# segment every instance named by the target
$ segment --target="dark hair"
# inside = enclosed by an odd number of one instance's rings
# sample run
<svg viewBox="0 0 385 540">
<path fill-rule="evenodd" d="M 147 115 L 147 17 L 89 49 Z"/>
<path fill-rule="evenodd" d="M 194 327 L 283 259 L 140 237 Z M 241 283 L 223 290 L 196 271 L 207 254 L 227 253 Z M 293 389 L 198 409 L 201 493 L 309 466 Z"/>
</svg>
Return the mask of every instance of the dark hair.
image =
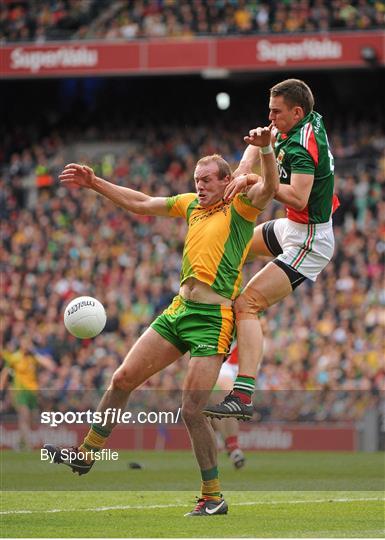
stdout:
<svg viewBox="0 0 385 540">
<path fill-rule="evenodd" d="M 292 107 L 295 106 L 299 106 L 303 109 L 305 116 L 314 109 L 314 98 L 312 92 L 309 87 L 304 81 L 296 79 L 287 79 L 277 84 L 270 89 L 270 95 L 274 97 L 282 95 L 286 104 Z"/>
<path fill-rule="evenodd" d="M 224 179 L 228 174 L 231 178 L 232 173 L 231 168 L 227 161 L 219 154 L 215 154 L 206 156 L 198 160 L 197 165 L 207 165 L 208 163 L 215 162 L 218 167 L 218 175 L 219 179 Z"/>
</svg>

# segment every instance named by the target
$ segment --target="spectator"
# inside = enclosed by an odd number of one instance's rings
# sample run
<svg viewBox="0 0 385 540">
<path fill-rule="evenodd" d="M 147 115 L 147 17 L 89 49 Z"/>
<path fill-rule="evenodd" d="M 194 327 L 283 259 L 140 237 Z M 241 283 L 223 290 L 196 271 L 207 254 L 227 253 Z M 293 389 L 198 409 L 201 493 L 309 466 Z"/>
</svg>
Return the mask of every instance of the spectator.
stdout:
<svg viewBox="0 0 385 540">
<path fill-rule="evenodd" d="M 318 0 L 306 0 L 302 2 L 291 2 L 280 0 L 273 2 L 257 3 L 246 0 L 236 2 L 229 0 L 213 3 L 194 0 L 182 0 L 178 2 L 168 2 L 105 0 L 94 0 L 73 2 L 69 0 L 35 0 L 31 2 L 22 2 L 15 0 L 9 0 L 6 5 L 1 7 L 0 30 L 0 40 L 11 42 L 32 40 L 39 43 L 50 40 L 77 39 L 134 39 L 139 38 L 237 34 L 299 32 L 303 31 L 320 32 L 333 30 L 354 29 L 365 30 L 384 27 L 385 21 L 385 0 L 370 2 L 363 0 L 346 1 Z"/>
<path fill-rule="evenodd" d="M 55 186 L 55 198 L 50 195 L 51 186 L 40 188 L 35 204 L 23 182 L 42 162 L 49 169 L 61 162 L 66 138 L 74 142 L 73 135 L 63 133 L 62 139 L 51 134 L 28 146 L 26 137 L 18 146 L 9 141 L 8 148 L 18 148 L 9 153 L 3 172 L 1 213 L 5 220 L 3 231 L 4 244 L 2 292 L 3 338 L 5 349 L 16 349 L 24 333 L 32 336 L 36 350 L 53 357 L 58 370 L 42 374 L 38 385 L 55 391 L 58 406 L 62 407 L 72 389 L 71 406 L 76 409 L 86 389 L 102 390 L 127 349 L 137 338 L 150 319 L 168 305 L 177 287 L 184 229 L 173 221 L 130 215 L 111 207 L 91 193 L 79 197 L 78 191 Z M 373 128 L 370 137 L 363 123 L 355 124 L 354 160 L 352 159 L 350 130 L 336 130 L 331 141 L 332 149 L 336 143 L 340 153 L 337 180 L 342 204 L 336 215 L 336 256 L 316 283 L 306 285 L 278 308 L 274 305 L 265 317 L 266 354 L 256 385 L 261 390 L 313 391 L 341 393 L 341 408 L 336 408 L 333 399 L 319 400 L 317 413 L 304 401 L 287 405 L 268 400 L 256 408 L 267 418 L 345 419 L 362 411 L 363 397 L 357 393 L 357 403 L 348 399 L 346 392 L 381 389 L 385 376 L 380 354 L 385 321 L 385 297 L 382 291 L 384 268 L 382 260 L 385 249 L 383 135 Z M 191 190 L 189 171 L 196 156 L 215 151 L 223 151 L 236 163 L 244 145 L 229 127 L 215 125 L 184 128 L 170 125 L 165 138 L 163 128 L 145 126 L 135 132 L 136 138 L 126 153 L 107 152 L 90 160 L 93 167 L 100 168 L 118 183 L 137 186 L 159 196 Z M 70 299 L 80 294 L 90 294 L 99 298 L 107 308 L 108 320 L 106 331 L 92 341 L 78 341 L 67 333 L 62 322 L 62 309 Z M 186 363 L 182 360 L 149 382 L 151 388 L 164 385 L 179 389 Z M 265 220 L 280 216 L 281 206 L 272 204 L 261 219 Z M 262 261 L 245 268 L 245 278 L 259 269 Z M 94 136 L 108 135 L 108 128 L 101 124 Z M 364 167 L 365 173 L 357 173 L 357 166 Z M 5 407 L 12 407 L 8 397 Z"/>
</svg>

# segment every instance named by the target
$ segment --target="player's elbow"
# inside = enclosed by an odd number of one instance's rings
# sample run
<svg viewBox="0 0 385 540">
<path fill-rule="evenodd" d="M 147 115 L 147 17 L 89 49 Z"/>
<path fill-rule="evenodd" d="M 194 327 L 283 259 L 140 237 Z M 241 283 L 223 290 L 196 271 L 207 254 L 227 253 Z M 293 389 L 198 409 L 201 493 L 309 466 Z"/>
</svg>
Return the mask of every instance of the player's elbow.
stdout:
<svg viewBox="0 0 385 540">
<path fill-rule="evenodd" d="M 299 212 L 303 211 L 306 207 L 306 204 L 300 203 L 297 201 L 293 201 L 293 200 L 289 202 L 288 201 L 284 201 L 287 206 L 292 209 Z"/>
<path fill-rule="evenodd" d="M 127 210 L 135 214 L 140 215 L 150 215 L 150 211 L 149 198 L 147 199 L 132 201 L 128 201 L 127 203 L 122 206 Z"/>
<path fill-rule="evenodd" d="M 270 199 L 274 198 L 277 194 L 279 189 L 279 183 L 278 181 L 274 183 L 264 183 L 261 193 L 262 197 L 266 199 Z"/>
<path fill-rule="evenodd" d="M 140 205 L 130 203 L 126 204 L 124 203 L 120 203 L 119 206 L 125 210 L 134 214 L 141 215 L 146 215 L 146 213 Z"/>
<path fill-rule="evenodd" d="M 307 200 L 299 200 L 295 201 L 294 205 L 292 205 L 293 208 L 298 211 L 302 211 L 306 208 L 307 204 Z"/>
<path fill-rule="evenodd" d="M 144 215 L 144 216 L 149 214 L 149 212 L 146 206 L 141 204 L 137 204 L 135 208 L 134 213 L 138 215 Z"/>
</svg>

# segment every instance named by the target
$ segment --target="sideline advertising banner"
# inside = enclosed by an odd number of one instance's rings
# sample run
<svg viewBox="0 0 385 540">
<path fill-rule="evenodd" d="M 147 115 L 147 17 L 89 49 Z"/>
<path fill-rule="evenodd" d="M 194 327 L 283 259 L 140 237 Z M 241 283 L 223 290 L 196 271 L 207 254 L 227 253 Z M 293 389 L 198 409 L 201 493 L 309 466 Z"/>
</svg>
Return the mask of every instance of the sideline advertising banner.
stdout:
<svg viewBox="0 0 385 540">
<path fill-rule="evenodd" d="M 9 78 L 106 75 L 198 73 L 208 70 L 253 71 L 270 71 L 286 69 L 360 68 L 367 67 L 369 61 L 383 66 L 385 62 L 385 31 L 359 32 L 310 34 L 216 38 L 173 39 L 133 41 L 81 41 L 51 42 L 39 45 L 26 43 L 0 46 L 1 76 Z"/>
</svg>

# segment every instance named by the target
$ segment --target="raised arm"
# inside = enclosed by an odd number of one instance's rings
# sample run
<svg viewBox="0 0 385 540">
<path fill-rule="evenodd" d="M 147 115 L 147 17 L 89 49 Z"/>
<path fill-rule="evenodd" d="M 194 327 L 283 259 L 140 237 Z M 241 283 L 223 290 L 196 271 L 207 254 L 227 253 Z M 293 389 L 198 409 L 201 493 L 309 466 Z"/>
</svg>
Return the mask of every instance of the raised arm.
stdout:
<svg viewBox="0 0 385 540">
<path fill-rule="evenodd" d="M 273 150 L 271 144 L 271 126 L 260 128 L 251 131 L 249 137 L 245 137 L 246 142 L 250 142 L 247 139 L 251 140 L 253 145 L 256 145 L 261 148 L 262 177 L 250 173 L 239 176 L 229 183 L 225 192 L 225 198 L 230 199 L 240 192 L 245 192 L 253 205 L 261 210 L 265 208 L 268 203 L 277 193 L 279 188 L 279 174 Z"/>
<path fill-rule="evenodd" d="M 247 194 L 253 205 L 262 210 L 276 195 L 279 189 L 279 174 L 274 152 L 271 143 L 271 139 L 264 138 L 270 128 L 256 128 L 261 130 L 261 155 L 262 175 L 262 179 L 248 190 Z M 269 140 L 268 144 L 264 144 Z"/>
<path fill-rule="evenodd" d="M 103 179 L 96 176 L 91 168 L 87 166 L 72 163 L 67 165 L 59 176 L 60 182 L 64 185 L 75 185 L 91 189 L 107 198 L 116 205 L 131 212 L 142 215 L 167 216 L 168 214 L 166 197 L 152 197 L 141 192 L 113 184 Z"/>
<path fill-rule="evenodd" d="M 233 174 L 234 178 L 241 175 L 246 174 L 252 173 L 254 167 L 259 163 L 261 158 L 260 145 L 256 144 L 256 140 L 253 134 L 256 134 L 256 130 L 251 130 L 248 137 L 243 138 L 248 144 L 243 154 L 239 164 L 237 168 Z M 271 135 L 271 143 L 274 144 L 276 137 L 276 128 L 271 124 L 267 127 L 269 127 Z"/>
<path fill-rule="evenodd" d="M 237 168 L 233 174 L 234 178 L 241 175 L 246 174 L 252 173 L 254 166 L 259 162 L 260 158 L 260 148 L 249 144 L 246 148 L 243 154 L 240 162 Z"/>
</svg>

